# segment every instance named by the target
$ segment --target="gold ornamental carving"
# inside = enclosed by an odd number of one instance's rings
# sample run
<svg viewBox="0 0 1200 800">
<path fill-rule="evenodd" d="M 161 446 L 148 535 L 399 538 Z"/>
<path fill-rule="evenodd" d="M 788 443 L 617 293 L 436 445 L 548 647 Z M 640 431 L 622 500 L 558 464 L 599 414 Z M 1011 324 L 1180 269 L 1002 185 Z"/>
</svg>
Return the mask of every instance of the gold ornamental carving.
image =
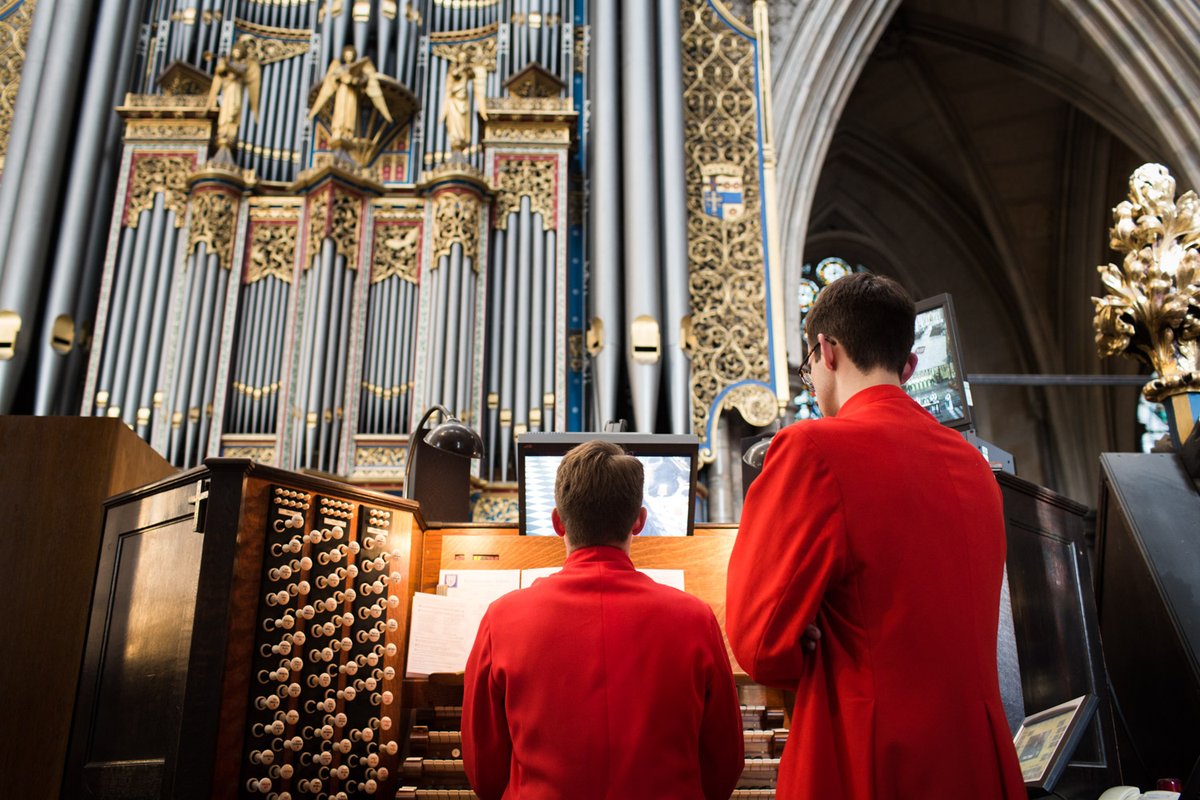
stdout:
<svg viewBox="0 0 1200 800">
<path fill-rule="evenodd" d="M 197 191 L 192 197 L 192 215 L 189 234 L 188 255 L 192 255 L 200 242 L 204 242 L 209 253 L 217 255 L 220 266 L 229 270 L 232 265 L 232 251 L 238 210 L 240 199 L 238 195 L 219 189 Z"/>
<path fill-rule="evenodd" d="M 506 523 L 517 523 L 519 519 L 519 502 L 513 491 L 488 493 L 485 489 L 472 507 L 471 516 L 473 522 Z"/>
<path fill-rule="evenodd" d="M 242 116 L 243 99 L 248 100 L 251 116 L 258 121 L 262 66 L 256 48 L 251 45 L 258 40 L 244 35 L 231 48 L 229 53 L 218 58 L 208 96 L 208 105 L 218 109 L 215 143 L 217 148 L 216 160 L 233 164 L 232 150 L 237 143 Z"/>
<path fill-rule="evenodd" d="M 358 446 L 355 450 L 355 467 L 364 467 L 379 468 L 393 467 L 402 473 L 406 463 L 406 446 Z"/>
<path fill-rule="evenodd" d="M 181 120 L 177 121 L 154 119 L 150 120 L 128 120 L 126 124 L 125 142 L 152 142 L 160 146 L 165 143 L 178 143 L 183 140 L 192 140 L 198 143 L 207 142 L 211 135 L 212 123 L 206 121 L 200 122 L 189 120 Z"/>
<path fill-rule="evenodd" d="M 353 45 L 346 45 L 340 58 L 331 61 L 320 84 L 310 95 L 309 119 L 318 121 L 328 132 L 328 145 L 339 157 L 361 169 L 370 164 L 392 137 L 409 121 L 417 101 L 410 91 L 393 78 L 378 72 L 369 57 L 359 57 Z"/>
<path fill-rule="evenodd" d="M 684 0 L 682 4 L 686 174 L 688 190 L 688 255 L 690 267 L 692 429 L 706 441 L 717 396 L 734 386 L 724 405 L 736 408 L 752 425 L 774 421 L 778 408 L 771 389 L 771 359 L 766 311 L 767 289 L 764 271 L 764 239 L 759 217 L 762 201 L 758 164 L 758 125 L 754 43 L 726 25 L 707 2 Z M 714 164 L 733 165 L 740 175 L 733 192 L 714 195 L 704 172 Z M 714 196 L 729 204 L 730 214 L 714 213 Z M 702 447 L 704 461 L 713 459 L 711 450 Z"/>
<path fill-rule="evenodd" d="M 486 128 L 485 144 L 516 144 L 569 145 L 571 141 L 571 132 L 569 126 L 562 124 L 549 124 L 537 122 L 528 122 L 524 123 L 502 124 L 489 123 Z"/>
<path fill-rule="evenodd" d="M 478 196 L 471 192 L 446 190 L 435 195 L 433 216 L 434 234 L 434 250 L 433 257 L 435 264 L 444 256 L 449 256 L 453 244 L 461 244 L 465 257 L 472 259 L 474 269 L 478 270 L 479 266 L 477 262 L 481 204 Z"/>
<path fill-rule="evenodd" d="M 438 122 L 445 127 L 449 146 L 452 153 L 464 153 L 471 145 L 472 102 L 475 113 L 484 120 L 488 119 L 487 74 L 496 70 L 497 39 L 494 35 L 480 40 L 437 45 L 433 49 L 433 54 L 450 62 L 445 75 Z"/>
<path fill-rule="evenodd" d="M 777 400 L 773 391 L 763 385 L 744 385 L 733 388 L 723 399 L 723 407 L 737 409 L 749 425 L 762 427 L 772 424 L 777 418 L 779 412 Z"/>
<path fill-rule="evenodd" d="M 252 226 L 249 260 L 246 273 L 245 284 L 251 284 L 267 277 L 273 277 L 286 283 L 291 283 L 294 264 L 297 239 L 297 225 L 292 222 L 258 222 Z"/>
<path fill-rule="evenodd" d="M 297 50 L 286 56 L 282 56 L 279 60 L 308 51 L 311 44 L 312 32 L 309 28 L 293 29 L 257 24 L 241 18 L 235 18 L 235 28 L 254 35 L 273 47 L 289 50 Z"/>
<path fill-rule="evenodd" d="M 1096 309 L 1094 321 L 1098 351 L 1102 358 L 1122 354 L 1148 364 L 1159 376 L 1144 386 L 1143 395 L 1152 402 L 1163 402 L 1171 396 L 1200 390 L 1200 199 L 1193 190 L 1175 198 L 1176 183 L 1166 168 L 1157 164 L 1143 164 L 1130 177 L 1128 199 L 1115 206 L 1110 246 L 1125 255 L 1121 265 L 1110 264 L 1097 268 L 1109 295 L 1093 299 Z"/>
<path fill-rule="evenodd" d="M 321 191 L 310 201 L 308 245 L 308 258 L 310 262 L 320 251 L 322 241 L 327 237 L 333 240 L 337 253 L 345 258 L 347 268 L 354 271 L 357 267 L 359 234 L 362 210 L 362 198 L 341 188 L 337 183 L 331 183 L 328 188 Z"/>
<path fill-rule="evenodd" d="M 18 3 L 5 3 L 3 11 L 8 14 L 0 24 L 0 167 L 7 152 L 21 73 L 25 61 L 27 44 L 37 0 L 25 0 Z"/>
<path fill-rule="evenodd" d="M 375 228 L 371 283 L 377 283 L 395 276 L 411 283 L 416 283 L 419 264 L 421 233 L 420 223 L 377 222 Z"/>
<path fill-rule="evenodd" d="M 263 464 L 273 464 L 275 460 L 275 448 L 271 446 L 225 446 L 222 451 L 222 458 L 245 458 Z"/>
<path fill-rule="evenodd" d="M 346 260 L 348 269 L 355 270 L 357 266 L 360 221 L 362 208 L 362 199 L 358 196 L 335 190 L 333 194 L 331 227 L 330 234 L 338 251 Z"/>
<path fill-rule="evenodd" d="M 494 62 L 496 53 L 497 43 L 496 36 L 500 27 L 496 22 L 491 24 L 471 29 L 434 32 L 429 35 L 430 41 L 435 47 L 433 54 L 440 57 L 447 58 L 444 51 L 439 52 L 439 47 L 470 46 L 471 52 L 481 54 L 480 58 L 486 58 L 489 53 Z"/>
<path fill-rule="evenodd" d="M 176 61 L 168 67 L 159 77 L 158 84 L 162 91 L 162 95 L 149 95 L 150 97 L 173 96 L 192 96 L 203 95 L 207 97 L 211 88 L 212 78 L 209 74 L 182 61 Z"/>
<path fill-rule="evenodd" d="M 136 229 L 141 212 L 153 208 L 155 195 L 160 193 L 164 194 L 164 206 L 175 213 L 175 227 L 182 227 L 185 220 L 188 195 L 188 178 L 196 167 L 196 156 L 192 154 L 154 154 L 135 156 L 126 203 L 125 226 Z"/>
<path fill-rule="evenodd" d="M 519 210 L 522 196 L 529 196 L 531 203 L 531 213 L 540 213 L 542 217 L 542 227 L 544 231 L 557 230 L 557 184 L 558 162 L 555 156 L 527 156 L 498 160 L 495 169 L 495 179 L 498 192 L 495 201 L 495 228 L 507 229 L 509 214 Z"/>
</svg>

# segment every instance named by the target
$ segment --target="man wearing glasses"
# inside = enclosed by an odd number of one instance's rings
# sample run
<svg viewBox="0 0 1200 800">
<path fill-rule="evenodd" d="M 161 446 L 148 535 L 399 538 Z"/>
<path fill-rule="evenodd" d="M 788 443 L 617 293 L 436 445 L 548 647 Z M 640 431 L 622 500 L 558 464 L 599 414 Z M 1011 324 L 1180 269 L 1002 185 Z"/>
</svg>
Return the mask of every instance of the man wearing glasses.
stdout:
<svg viewBox="0 0 1200 800">
<path fill-rule="evenodd" d="M 1001 584 L 1006 548 L 1000 491 L 985 460 L 954 431 L 943 427 L 900 388 L 915 369 L 913 302 L 903 288 L 888 278 L 860 272 L 837 280 L 822 292 L 806 320 L 807 357 L 800 374 L 824 417 L 793 424 L 774 436 L 760 476 L 749 489 L 728 572 L 726 625 L 735 658 L 755 681 L 796 691 L 791 731 L 780 769 L 777 797 L 864 800 L 926 797 L 1018 800 L 1027 797 L 998 689 L 996 649 Z"/>
</svg>

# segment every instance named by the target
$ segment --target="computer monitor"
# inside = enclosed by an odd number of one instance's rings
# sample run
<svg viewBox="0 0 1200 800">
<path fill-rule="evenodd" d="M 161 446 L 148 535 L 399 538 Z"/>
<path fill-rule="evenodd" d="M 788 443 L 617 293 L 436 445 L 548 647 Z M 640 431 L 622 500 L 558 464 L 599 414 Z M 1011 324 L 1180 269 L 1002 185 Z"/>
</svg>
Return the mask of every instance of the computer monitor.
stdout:
<svg viewBox="0 0 1200 800">
<path fill-rule="evenodd" d="M 688 536 L 693 531 L 699 439 L 692 435 L 663 435 L 628 433 L 525 433 L 517 438 L 517 458 L 520 534 L 525 535 L 555 535 L 551 521 L 551 511 L 555 507 L 554 490 L 558 467 L 566 453 L 578 444 L 595 439 L 613 442 L 641 461 L 645 469 L 644 505 L 648 510 L 647 522 L 640 536 Z"/>
<path fill-rule="evenodd" d="M 966 384 L 953 305 L 950 295 L 941 294 L 916 303 L 915 339 L 913 351 L 918 357 L 917 369 L 903 386 L 904 390 L 944 425 L 962 431 L 972 428 L 969 388 Z"/>
</svg>

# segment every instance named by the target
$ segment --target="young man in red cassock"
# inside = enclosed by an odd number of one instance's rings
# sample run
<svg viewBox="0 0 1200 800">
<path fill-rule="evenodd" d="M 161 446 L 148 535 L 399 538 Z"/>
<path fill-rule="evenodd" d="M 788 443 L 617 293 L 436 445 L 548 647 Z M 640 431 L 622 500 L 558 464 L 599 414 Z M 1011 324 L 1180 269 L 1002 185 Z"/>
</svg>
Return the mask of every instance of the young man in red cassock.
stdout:
<svg viewBox="0 0 1200 800">
<path fill-rule="evenodd" d="M 805 323 L 810 354 L 801 372 L 824 417 L 787 426 L 771 441 L 762 472 L 748 492 L 728 571 L 726 627 L 736 660 L 757 682 L 795 690 L 797 698 L 779 776 L 778 800 L 905 800 L 922 797 L 1021 800 L 1026 794 L 1001 700 L 997 669 L 997 629 L 1006 544 L 999 488 L 985 459 L 956 432 L 943 427 L 900 388 L 914 370 L 914 302 L 897 283 L 866 272 L 841 278 L 823 290 Z"/>
<path fill-rule="evenodd" d="M 642 464 L 610 442 L 589 441 L 565 455 L 556 475 L 554 530 L 564 537 L 568 556 L 562 571 L 494 601 L 484 617 L 466 667 L 463 715 L 463 758 L 467 774 L 480 800 L 503 798 L 581 800 L 728 800 L 743 768 L 743 737 L 737 696 L 721 632 L 711 609 L 700 599 L 657 583 L 634 569 L 629 553 L 632 539 L 644 526 Z"/>
</svg>

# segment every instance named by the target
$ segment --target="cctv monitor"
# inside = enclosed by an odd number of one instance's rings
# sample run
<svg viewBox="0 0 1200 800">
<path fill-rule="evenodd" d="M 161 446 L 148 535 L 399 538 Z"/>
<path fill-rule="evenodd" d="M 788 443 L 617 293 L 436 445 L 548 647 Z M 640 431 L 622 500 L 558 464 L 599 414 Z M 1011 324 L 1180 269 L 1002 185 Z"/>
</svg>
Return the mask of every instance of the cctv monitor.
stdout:
<svg viewBox="0 0 1200 800">
<path fill-rule="evenodd" d="M 630 433 L 525 433 L 517 438 L 517 456 L 520 534 L 525 535 L 555 535 L 551 521 L 551 512 L 555 506 L 554 491 L 558 466 L 567 452 L 577 445 L 590 440 L 601 439 L 618 445 L 642 462 L 645 474 L 643 505 L 648 510 L 647 522 L 640 536 L 688 536 L 693 531 L 698 459 L 698 438 L 690 435 L 661 435 Z"/>
<path fill-rule="evenodd" d="M 961 431 L 966 431 L 972 427 L 970 395 L 964 372 L 953 305 L 950 295 L 941 294 L 916 303 L 915 337 L 913 350 L 918 359 L 915 371 L 902 388 L 942 424 Z"/>
</svg>

